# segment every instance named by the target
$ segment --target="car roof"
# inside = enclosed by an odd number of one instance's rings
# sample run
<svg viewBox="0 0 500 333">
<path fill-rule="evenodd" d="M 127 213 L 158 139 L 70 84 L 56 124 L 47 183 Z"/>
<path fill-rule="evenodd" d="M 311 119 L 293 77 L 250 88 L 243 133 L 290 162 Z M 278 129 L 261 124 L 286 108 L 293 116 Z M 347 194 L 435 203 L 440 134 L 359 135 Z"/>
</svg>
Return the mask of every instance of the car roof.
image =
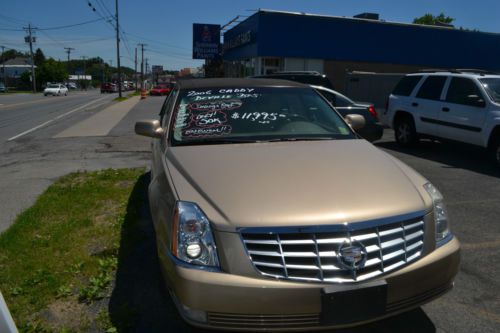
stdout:
<svg viewBox="0 0 500 333">
<path fill-rule="evenodd" d="M 500 78 L 500 74 L 489 72 L 481 72 L 467 71 L 461 72 L 453 70 L 448 71 L 444 70 L 440 71 L 424 71 L 413 73 L 407 74 L 407 76 L 452 76 L 457 77 L 478 78 Z"/>
<path fill-rule="evenodd" d="M 241 78 L 211 78 L 207 79 L 187 79 L 176 81 L 180 89 L 192 89 L 205 88 L 228 87 L 308 87 L 308 85 L 286 80 L 272 79 Z"/>
</svg>

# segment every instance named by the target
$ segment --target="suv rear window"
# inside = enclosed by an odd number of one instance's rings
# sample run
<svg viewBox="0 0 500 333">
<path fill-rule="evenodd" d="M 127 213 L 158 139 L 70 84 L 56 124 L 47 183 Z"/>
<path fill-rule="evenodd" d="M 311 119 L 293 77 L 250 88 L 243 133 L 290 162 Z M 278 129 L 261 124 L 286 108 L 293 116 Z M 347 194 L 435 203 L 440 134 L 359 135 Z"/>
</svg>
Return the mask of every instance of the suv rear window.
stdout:
<svg viewBox="0 0 500 333">
<path fill-rule="evenodd" d="M 409 96 L 412 92 L 415 87 L 422 77 L 423 76 L 416 75 L 412 75 L 410 76 L 406 76 L 401 79 L 394 89 L 392 93 L 392 94 L 402 96 Z"/>
<path fill-rule="evenodd" d="M 429 76 L 422 85 L 419 90 L 419 91 L 415 97 L 419 98 L 434 100 L 439 100 L 445 83 L 447 78 L 446 76 Z"/>
<path fill-rule="evenodd" d="M 479 97 L 483 97 L 478 87 L 471 79 L 459 77 L 453 77 L 449 86 L 446 98 L 447 102 L 466 105 L 478 106 L 468 98 L 471 95 L 476 95 Z"/>
</svg>

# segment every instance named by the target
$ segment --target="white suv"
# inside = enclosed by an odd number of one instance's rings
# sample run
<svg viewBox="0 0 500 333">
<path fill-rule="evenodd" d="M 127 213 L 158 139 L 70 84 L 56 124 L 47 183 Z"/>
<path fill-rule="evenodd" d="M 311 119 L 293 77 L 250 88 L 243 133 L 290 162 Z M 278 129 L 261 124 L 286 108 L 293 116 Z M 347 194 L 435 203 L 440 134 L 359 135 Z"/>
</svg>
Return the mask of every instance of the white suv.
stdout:
<svg viewBox="0 0 500 333">
<path fill-rule="evenodd" d="M 410 146 L 416 144 L 420 138 L 424 137 L 458 141 L 486 148 L 500 168 L 500 75 L 477 70 L 451 70 L 449 71 L 428 71 L 420 73 L 409 74 L 402 78 L 389 97 L 385 118 L 387 125 L 395 129 L 395 139 L 401 146 Z"/>
</svg>

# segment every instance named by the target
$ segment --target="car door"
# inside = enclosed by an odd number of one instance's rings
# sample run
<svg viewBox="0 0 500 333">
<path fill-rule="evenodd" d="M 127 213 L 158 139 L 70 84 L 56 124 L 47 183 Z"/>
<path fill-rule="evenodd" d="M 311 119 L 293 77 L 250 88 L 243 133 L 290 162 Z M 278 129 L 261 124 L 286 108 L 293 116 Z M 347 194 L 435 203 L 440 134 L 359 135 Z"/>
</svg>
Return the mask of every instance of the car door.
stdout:
<svg viewBox="0 0 500 333">
<path fill-rule="evenodd" d="M 477 82 L 471 78 L 461 77 L 452 77 L 448 85 L 446 93 L 446 98 L 439 111 L 439 132 L 441 137 L 464 142 L 472 144 L 481 145 L 481 134 L 486 115 L 486 99 Z"/>
<path fill-rule="evenodd" d="M 413 114 L 417 133 L 426 134 L 434 136 L 439 136 L 439 129 L 436 123 L 438 120 L 441 100 L 445 84 L 447 80 L 447 76 L 439 75 L 429 75 L 421 85 L 411 103 L 410 108 L 411 113 Z"/>
<path fill-rule="evenodd" d="M 151 211 L 154 214 L 153 219 L 157 235 L 161 235 L 168 234 L 168 230 L 166 230 L 167 222 L 166 220 L 170 218 L 172 212 L 168 211 L 168 207 L 172 206 L 174 199 L 171 188 L 167 185 L 169 184 L 165 170 L 167 147 L 169 121 L 179 92 L 175 89 L 165 101 L 159 114 L 160 118 L 159 120 L 162 127 L 165 131 L 161 138 L 153 138 L 151 143 L 152 153 L 151 180 L 148 188 L 150 201 Z"/>
</svg>

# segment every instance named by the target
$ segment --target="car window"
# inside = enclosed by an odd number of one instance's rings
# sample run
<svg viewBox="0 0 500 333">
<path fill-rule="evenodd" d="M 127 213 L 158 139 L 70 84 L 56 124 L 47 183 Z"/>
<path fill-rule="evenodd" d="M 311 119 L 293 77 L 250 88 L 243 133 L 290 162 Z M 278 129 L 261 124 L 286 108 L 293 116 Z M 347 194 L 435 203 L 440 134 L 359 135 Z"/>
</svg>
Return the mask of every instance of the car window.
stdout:
<svg viewBox="0 0 500 333">
<path fill-rule="evenodd" d="M 335 106 L 341 107 L 345 107 L 352 106 L 353 102 L 351 101 L 347 98 L 343 96 L 339 95 L 337 95 L 337 105 Z"/>
<path fill-rule="evenodd" d="M 486 78 L 482 79 L 479 79 L 479 80 L 490 97 L 491 99 L 497 103 L 500 103 L 500 78 Z"/>
<path fill-rule="evenodd" d="M 450 83 L 446 97 L 446 101 L 451 103 L 467 105 L 474 106 L 478 106 L 476 101 L 471 99 L 470 96 L 476 95 L 479 98 L 483 98 L 478 86 L 470 79 L 459 77 L 453 77 Z"/>
<path fill-rule="evenodd" d="M 170 93 L 168 97 L 165 101 L 160 112 L 160 123 L 162 124 L 162 128 L 166 126 L 169 118 L 170 112 L 172 110 L 173 104 L 175 102 L 178 90 L 176 89 Z"/>
<path fill-rule="evenodd" d="M 297 138 L 348 139 L 356 138 L 354 134 L 339 115 L 332 111 L 332 107 L 311 88 L 265 87 L 251 88 L 223 88 L 217 88 L 185 91 L 181 92 L 170 129 L 172 145 L 195 144 L 208 144 L 212 142 L 235 140 L 281 140 Z"/>
<path fill-rule="evenodd" d="M 441 94 L 445 83 L 447 78 L 446 76 L 428 76 L 425 81 L 420 88 L 416 96 L 418 98 L 433 100 L 440 100 Z"/>
<path fill-rule="evenodd" d="M 333 106 L 338 106 L 336 105 L 337 101 L 337 95 L 333 93 L 327 91 L 321 90 L 318 89 L 317 91 L 330 102 Z"/>
<path fill-rule="evenodd" d="M 401 79 L 394 89 L 392 93 L 393 95 L 404 96 L 410 96 L 415 87 L 418 83 L 422 77 L 423 76 L 417 75 L 412 75 L 410 76 L 406 76 Z"/>
<path fill-rule="evenodd" d="M 350 106 L 354 103 L 346 97 L 342 96 L 343 95 L 338 95 L 328 91 L 318 89 L 317 91 L 325 97 L 333 106 L 338 107 L 346 107 Z"/>
</svg>

